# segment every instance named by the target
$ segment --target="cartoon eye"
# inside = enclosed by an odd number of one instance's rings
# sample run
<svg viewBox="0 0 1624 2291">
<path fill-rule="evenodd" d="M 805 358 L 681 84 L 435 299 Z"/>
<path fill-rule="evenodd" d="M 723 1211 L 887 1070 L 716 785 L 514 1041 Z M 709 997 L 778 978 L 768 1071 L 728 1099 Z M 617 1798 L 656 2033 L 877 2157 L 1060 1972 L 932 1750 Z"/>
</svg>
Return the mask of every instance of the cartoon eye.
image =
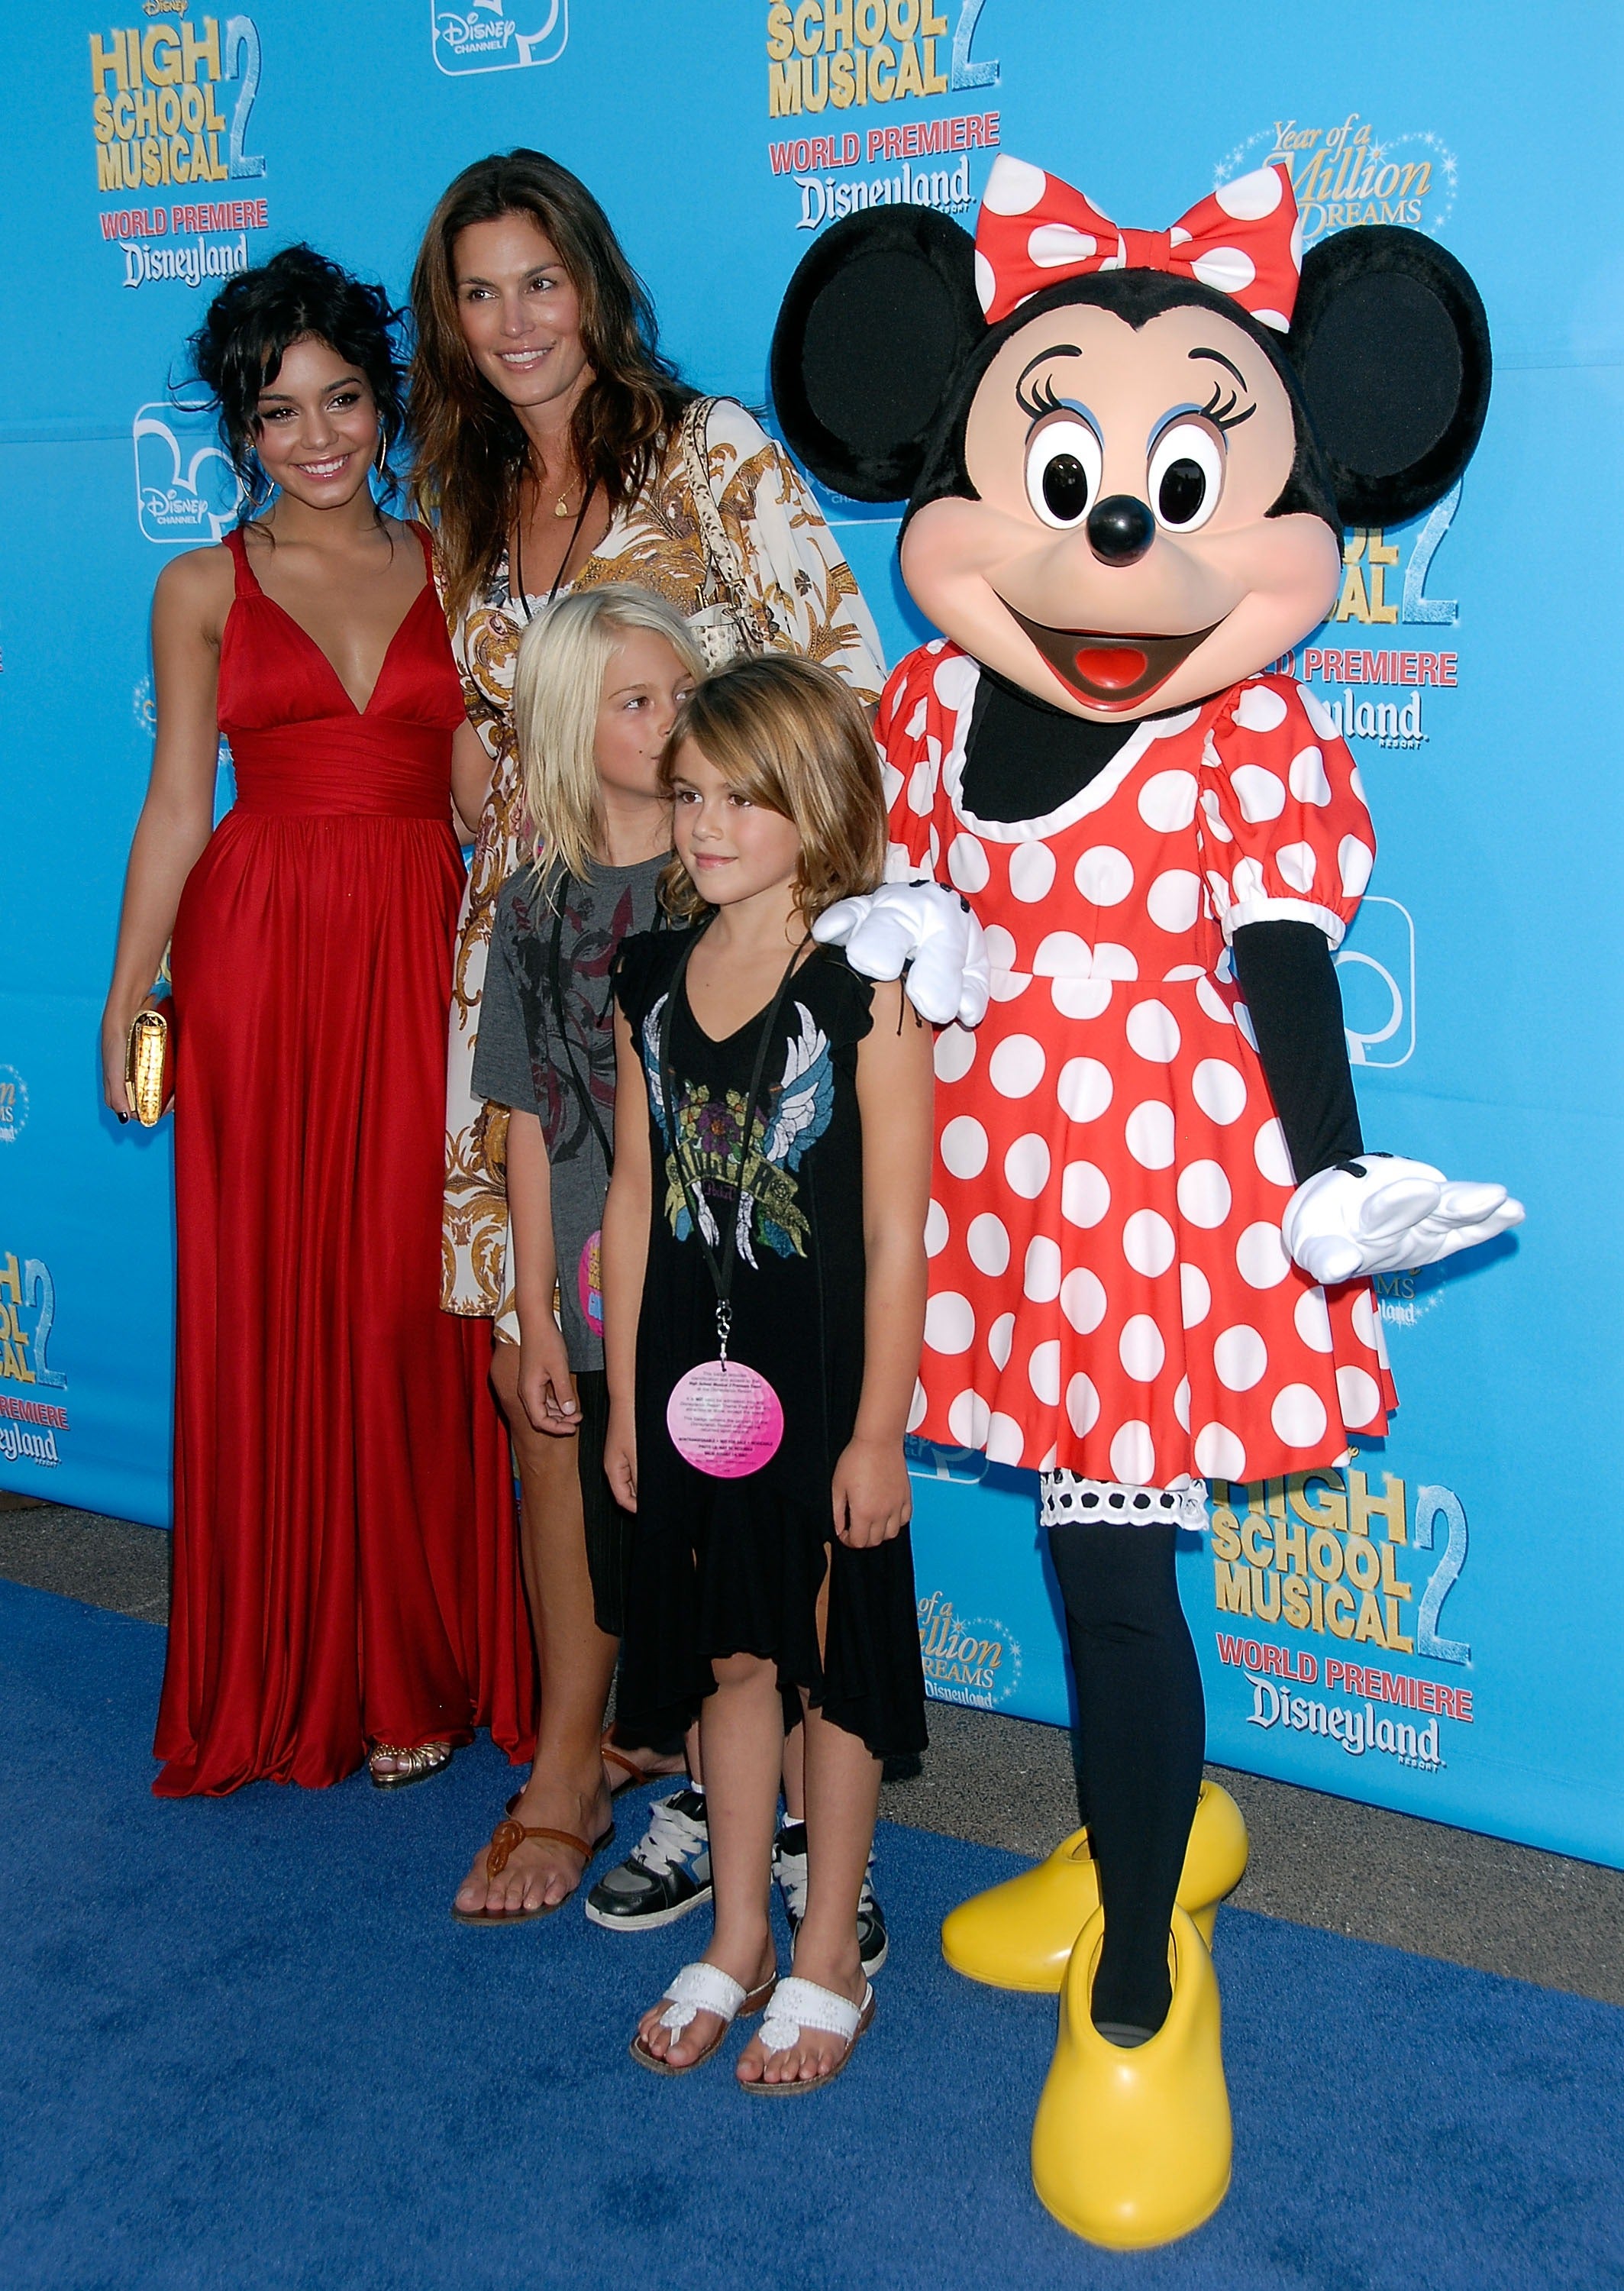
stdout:
<svg viewBox="0 0 1624 2291">
<path fill-rule="evenodd" d="M 1092 425 L 1069 410 L 1040 423 L 1029 436 L 1025 458 L 1025 481 L 1028 498 L 1038 517 L 1049 527 L 1064 530 L 1081 523 L 1098 491 L 1103 466 L 1102 444 Z"/>
<path fill-rule="evenodd" d="M 1224 477 L 1224 451 L 1207 426 L 1189 420 L 1172 423 L 1155 441 L 1148 464 L 1148 492 L 1160 526 L 1179 533 L 1196 531 L 1212 517 L 1221 494 Z"/>
</svg>

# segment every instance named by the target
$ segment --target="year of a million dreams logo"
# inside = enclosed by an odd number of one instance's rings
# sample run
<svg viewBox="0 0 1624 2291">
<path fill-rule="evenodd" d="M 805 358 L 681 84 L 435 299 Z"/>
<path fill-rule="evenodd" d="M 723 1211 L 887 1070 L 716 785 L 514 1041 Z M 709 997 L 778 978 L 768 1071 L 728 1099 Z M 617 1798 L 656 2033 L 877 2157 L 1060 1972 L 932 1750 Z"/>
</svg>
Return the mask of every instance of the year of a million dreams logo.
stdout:
<svg viewBox="0 0 1624 2291">
<path fill-rule="evenodd" d="M 969 1618 L 958 1615 L 953 1603 L 938 1590 L 917 1600 L 918 1624 L 927 1692 L 934 1699 L 990 1710 L 1007 1701 L 1019 1684 L 1022 1652 L 1001 1622 L 982 1617 Z"/>
</svg>

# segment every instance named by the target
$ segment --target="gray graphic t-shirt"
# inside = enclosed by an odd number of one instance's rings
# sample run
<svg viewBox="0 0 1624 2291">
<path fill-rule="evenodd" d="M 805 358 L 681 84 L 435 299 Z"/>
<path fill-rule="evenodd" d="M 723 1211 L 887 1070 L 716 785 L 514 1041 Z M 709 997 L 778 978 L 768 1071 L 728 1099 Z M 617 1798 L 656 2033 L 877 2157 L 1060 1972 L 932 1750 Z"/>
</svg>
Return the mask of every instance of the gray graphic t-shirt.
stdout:
<svg viewBox="0 0 1624 2291">
<path fill-rule="evenodd" d="M 497 901 L 473 1070 L 477 1095 L 540 1118 L 548 1153 L 563 1331 L 571 1368 L 577 1373 L 603 1368 L 599 1249 L 613 1133 L 615 1068 L 610 971 L 622 939 L 657 926 L 657 884 L 668 860 L 660 856 L 626 868 L 596 864 L 587 884 L 553 872 L 543 883 L 528 866 L 508 880 Z"/>
</svg>

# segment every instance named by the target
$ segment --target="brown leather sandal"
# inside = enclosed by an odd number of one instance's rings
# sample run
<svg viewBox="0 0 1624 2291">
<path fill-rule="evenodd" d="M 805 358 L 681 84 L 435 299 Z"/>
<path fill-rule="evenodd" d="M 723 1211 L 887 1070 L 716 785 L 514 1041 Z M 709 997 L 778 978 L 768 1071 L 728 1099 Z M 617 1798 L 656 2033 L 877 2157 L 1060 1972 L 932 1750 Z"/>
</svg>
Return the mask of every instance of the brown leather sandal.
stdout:
<svg viewBox="0 0 1624 2291">
<path fill-rule="evenodd" d="M 641 1766 L 610 1740 L 609 1731 L 606 1729 L 599 1748 L 600 1758 L 605 1764 L 621 1769 L 622 1779 L 611 1782 L 609 1793 L 612 1798 L 638 1785 L 676 1780 L 686 1775 L 686 1765 L 680 1761 L 667 1773 Z M 505 1812 L 510 1818 L 515 1817 L 523 1794 L 522 1790 L 514 1792 L 506 1802 Z"/>
<path fill-rule="evenodd" d="M 618 1795 L 623 1789 L 655 1778 L 606 1737 L 600 1744 L 600 1756 L 605 1764 L 620 1769 L 623 1779 L 611 1782 L 611 1796 Z"/>
<path fill-rule="evenodd" d="M 612 1822 L 593 1844 L 572 1833 L 544 1826 L 525 1826 L 509 1818 L 497 1824 L 487 1848 L 486 1877 L 499 1876 L 512 1854 L 527 1839 L 548 1839 L 570 1848 L 583 1856 L 582 1870 L 576 1880 L 576 1890 L 593 1858 L 613 1841 L 615 1828 Z M 470 1926 L 488 1927 L 506 1926 L 545 1917 L 562 1906 L 572 1895 L 567 1893 L 559 1901 L 511 1911 L 482 1910 L 465 1912 L 453 1905 L 451 1913 L 456 1921 Z"/>
</svg>

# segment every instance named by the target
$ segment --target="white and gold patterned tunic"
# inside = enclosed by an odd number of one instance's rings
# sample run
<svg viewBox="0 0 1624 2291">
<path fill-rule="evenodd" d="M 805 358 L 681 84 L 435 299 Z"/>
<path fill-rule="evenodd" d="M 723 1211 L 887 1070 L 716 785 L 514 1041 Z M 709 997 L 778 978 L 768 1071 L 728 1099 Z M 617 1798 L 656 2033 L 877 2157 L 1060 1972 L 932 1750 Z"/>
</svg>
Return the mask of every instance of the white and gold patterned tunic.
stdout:
<svg viewBox="0 0 1624 2291">
<path fill-rule="evenodd" d="M 443 1241 L 443 1307 L 457 1314 L 495 1317 L 502 1335 L 515 1335 L 506 1264 L 505 1110 L 474 1097 L 470 1073 L 496 896 L 519 859 L 522 798 L 511 713 L 511 689 L 517 649 L 527 615 L 510 592 L 505 558 L 486 589 L 451 631 L 468 712 L 494 760 L 492 788 L 479 824 L 462 916 L 454 980 L 447 1078 L 447 1183 Z M 741 405 L 720 398 L 711 411 L 705 438 L 709 472 L 726 531 L 744 569 L 756 604 L 792 649 L 840 673 L 866 705 L 877 702 L 886 674 L 876 629 L 838 544 L 793 464 Z M 569 588 L 575 591 L 619 582 L 647 589 L 691 616 L 716 599 L 679 437 L 675 435 L 659 477 L 620 512 Z"/>
</svg>

